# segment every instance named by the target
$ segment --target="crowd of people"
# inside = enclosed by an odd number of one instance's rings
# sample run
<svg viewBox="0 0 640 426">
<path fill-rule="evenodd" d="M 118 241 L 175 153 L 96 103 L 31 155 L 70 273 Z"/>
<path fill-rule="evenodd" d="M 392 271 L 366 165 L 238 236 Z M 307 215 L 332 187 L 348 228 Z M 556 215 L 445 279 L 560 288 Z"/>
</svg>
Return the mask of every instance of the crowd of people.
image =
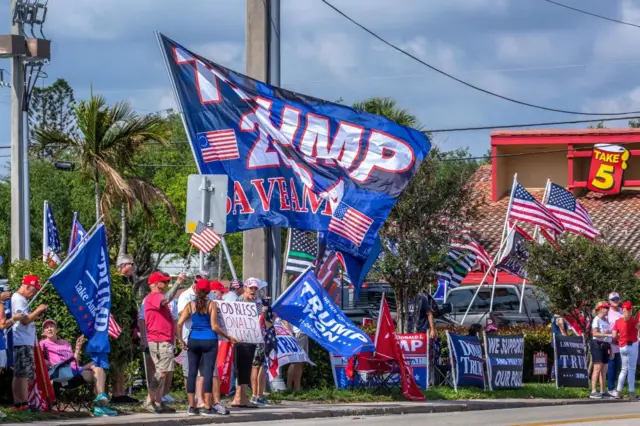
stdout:
<svg viewBox="0 0 640 426">
<path fill-rule="evenodd" d="M 252 344 L 239 342 L 225 332 L 218 322 L 218 300 L 255 303 L 263 321 L 264 315 L 270 308 L 265 292 L 266 282 L 256 278 L 250 278 L 245 281 L 232 280 L 226 288 L 220 281 L 209 281 L 206 272 L 200 271 L 186 289 L 187 276 L 182 272 L 171 286 L 172 277 L 165 273 L 156 270 L 147 279 L 150 291 L 142 301 L 137 314 L 137 328 L 144 351 L 145 376 L 147 380 L 148 395 L 141 405 L 151 413 L 172 413 L 176 411 L 167 405 L 175 400 L 169 395 L 177 359 L 181 364 L 189 403 L 188 414 L 208 416 L 227 415 L 231 411 L 221 401 L 220 382 L 216 363 L 219 343 L 223 339 L 235 347 L 229 394 L 233 395 L 232 407 L 257 407 L 270 405 L 265 396 L 267 378 L 264 344 Z M 11 315 L 5 311 L 4 303 L 0 303 L 0 330 L 12 329 L 13 338 L 13 411 L 29 411 L 29 385 L 35 378 L 35 344 L 40 347 L 51 380 L 70 390 L 88 384 L 94 388 L 93 414 L 97 416 L 116 416 L 117 411 L 109 407 L 109 403 L 134 403 L 139 401 L 124 394 L 124 377 L 118 377 L 124 372 L 114 371 L 113 397 L 109 400 L 106 387 L 106 372 L 110 367 L 107 353 L 83 353 L 84 336 L 78 336 L 74 345 L 58 336 L 58 325 L 54 319 L 46 318 L 47 306 L 42 304 L 32 309 L 29 302 L 41 288 L 40 278 L 33 275 L 26 275 L 16 293 L 0 292 L 0 301 L 11 300 Z M 133 259 L 129 256 L 120 256 L 117 265 L 124 280 L 133 283 Z M 288 381 L 291 388 L 299 391 L 302 373 L 302 364 L 291 364 L 288 373 Z M 6 339 L 0 339 L 0 369 L 7 366 Z M 308 351 L 308 339 L 296 328 L 291 331 L 304 349 Z M 36 323 L 42 319 L 41 340 L 37 340 Z M 91 360 L 82 366 L 82 359 Z"/>
</svg>

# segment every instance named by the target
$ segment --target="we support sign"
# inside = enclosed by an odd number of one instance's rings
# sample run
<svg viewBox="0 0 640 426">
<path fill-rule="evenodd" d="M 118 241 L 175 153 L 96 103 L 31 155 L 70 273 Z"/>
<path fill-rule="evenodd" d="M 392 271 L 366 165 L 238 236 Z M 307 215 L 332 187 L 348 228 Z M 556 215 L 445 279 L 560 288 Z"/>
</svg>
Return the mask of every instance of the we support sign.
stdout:
<svg viewBox="0 0 640 426">
<path fill-rule="evenodd" d="M 485 333 L 484 337 L 487 366 L 488 381 L 490 390 L 499 389 L 516 389 L 522 387 L 523 371 L 524 345 L 524 335 L 494 335 Z"/>
<path fill-rule="evenodd" d="M 228 334 L 243 343 L 252 343 L 256 344 L 264 342 L 259 323 L 259 316 L 258 305 L 250 302 L 240 302 L 216 301 L 218 308 L 218 322 L 221 328 Z"/>
<path fill-rule="evenodd" d="M 447 332 L 447 335 L 451 357 L 453 361 L 452 366 L 454 381 L 454 388 L 457 392 L 457 386 L 471 386 L 485 389 L 485 384 L 482 353 L 482 348 L 478 337 L 472 336 L 463 336 Z"/>
<path fill-rule="evenodd" d="M 616 194 L 620 192 L 622 186 L 623 174 L 627 168 L 627 164 L 630 154 L 624 147 L 616 145 L 602 144 L 598 144 L 594 145 L 589 175 L 587 184 L 587 188 L 592 191 L 608 194 Z"/>
<path fill-rule="evenodd" d="M 587 387 L 589 383 L 586 356 L 586 348 L 582 337 L 578 336 L 560 336 L 554 334 L 554 365 L 556 376 L 556 387 Z"/>
</svg>

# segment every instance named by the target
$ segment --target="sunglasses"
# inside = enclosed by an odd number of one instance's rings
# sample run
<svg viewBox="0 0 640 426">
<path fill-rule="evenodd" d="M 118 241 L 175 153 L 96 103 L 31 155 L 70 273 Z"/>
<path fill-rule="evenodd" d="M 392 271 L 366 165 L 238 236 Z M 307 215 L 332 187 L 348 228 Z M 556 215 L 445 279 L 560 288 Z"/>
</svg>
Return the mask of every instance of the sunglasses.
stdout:
<svg viewBox="0 0 640 426">
<path fill-rule="evenodd" d="M 619 302 L 620 300 L 620 298 L 613 298 L 608 300 L 615 302 Z"/>
</svg>

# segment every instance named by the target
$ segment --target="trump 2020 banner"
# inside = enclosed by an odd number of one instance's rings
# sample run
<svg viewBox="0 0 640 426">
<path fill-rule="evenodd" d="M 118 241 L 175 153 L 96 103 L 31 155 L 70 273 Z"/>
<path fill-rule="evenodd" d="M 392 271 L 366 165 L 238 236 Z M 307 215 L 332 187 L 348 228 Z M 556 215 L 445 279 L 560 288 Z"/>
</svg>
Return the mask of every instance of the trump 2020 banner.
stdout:
<svg viewBox="0 0 640 426">
<path fill-rule="evenodd" d="M 92 235 L 79 246 L 60 268 L 56 270 L 49 280 L 57 291 L 78 324 L 80 331 L 88 338 L 87 352 L 104 353 L 110 352 L 108 332 L 108 326 L 111 304 L 111 282 L 105 226 L 101 223 Z"/>
<path fill-rule="evenodd" d="M 281 321 L 277 320 L 274 324 L 278 349 L 278 364 L 280 367 L 292 363 L 308 363 L 315 366 L 315 365 L 309 358 L 307 354 L 299 344 L 296 338 L 292 334 L 287 327 L 284 326 Z"/>
<path fill-rule="evenodd" d="M 489 389 L 513 389 L 522 388 L 524 349 L 524 335 L 498 335 L 485 333 L 484 338 L 484 344 L 485 348 Z"/>
<path fill-rule="evenodd" d="M 616 194 L 620 192 L 622 187 L 624 171 L 627 169 L 627 164 L 630 154 L 628 150 L 623 147 L 618 145 L 600 144 L 596 144 L 593 150 L 587 186 L 588 190 L 609 194 Z"/>
<path fill-rule="evenodd" d="M 218 323 L 223 330 L 232 337 L 236 338 L 239 342 L 257 344 L 264 343 L 263 335 L 260 328 L 259 319 L 260 314 L 257 303 L 233 301 L 235 302 L 217 300 L 216 303 L 218 307 Z M 220 340 L 225 340 L 222 336 Z"/>
<path fill-rule="evenodd" d="M 589 381 L 586 357 L 586 349 L 582 336 L 563 336 L 554 334 L 554 365 L 557 387 L 588 387 Z"/>
<path fill-rule="evenodd" d="M 406 187 L 430 149 L 430 142 L 422 132 L 399 125 L 388 119 L 342 105 L 306 96 L 260 82 L 209 61 L 162 35 L 158 35 L 192 147 L 199 172 L 205 174 L 225 174 L 229 176 L 227 208 L 227 233 L 270 226 L 287 227 L 313 231 L 330 231 L 331 247 L 365 258 L 373 245 L 378 232 L 401 193 Z"/>
<path fill-rule="evenodd" d="M 454 389 L 457 391 L 458 386 L 466 386 L 477 387 L 485 389 L 485 383 L 483 363 L 482 348 L 478 337 L 474 336 L 463 336 L 447 332 L 448 345 L 452 362 Z"/>
<path fill-rule="evenodd" d="M 361 352 L 371 352 L 375 350 L 375 346 L 369 336 L 361 330 L 335 305 L 311 270 L 300 275 L 274 303 L 272 309 L 282 319 L 297 327 L 304 333 L 319 344 L 329 352 L 348 357 Z"/>
<path fill-rule="evenodd" d="M 427 390 L 429 382 L 429 373 L 428 340 L 425 333 L 414 333 L 410 334 L 396 334 L 400 343 L 406 364 L 410 369 L 416 383 L 420 389 Z M 334 381 L 336 388 L 349 388 L 353 387 L 353 380 L 348 377 L 347 370 L 349 362 L 349 358 L 342 357 L 331 353 L 331 364 L 333 372 Z M 400 384 L 400 377 L 399 373 L 394 373 L 393 379 L 394 383 Z M 354 374 L 359 374 L 355 371 Z"/>
</svg>

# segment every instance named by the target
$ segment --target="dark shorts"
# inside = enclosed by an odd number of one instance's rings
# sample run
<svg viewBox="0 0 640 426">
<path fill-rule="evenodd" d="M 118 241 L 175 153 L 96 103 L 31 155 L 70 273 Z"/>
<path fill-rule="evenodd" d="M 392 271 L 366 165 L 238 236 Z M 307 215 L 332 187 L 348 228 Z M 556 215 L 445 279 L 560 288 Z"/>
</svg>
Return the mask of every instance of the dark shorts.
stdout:
<svg viewBox="0 0 640 426">
<path fill-rule="evenodd" d="M 26 378 L 33 380 L 35 377 L 35 367 L 34 350 L 33 346 L 22 345 L 20 346 L 14 346 L 13 351 L 14 362 L 13 373 L 14 377 Z"/>
<path fill-rule="evenodd" d="M 591 344 L 592 363 L 608 364 L 609 360 L 609 354 L 611 349 L 611 345 L 606 342 L 600 342 L 592 339 Z"/>
<path fill-rule="evenodd" d="M 264 365 L 265 355 L 265 351 L 264 344 L 257 344 L 253 359 L 252 366 L 258 366 L 256 367 L 262 366 Z"/>
</svg>

